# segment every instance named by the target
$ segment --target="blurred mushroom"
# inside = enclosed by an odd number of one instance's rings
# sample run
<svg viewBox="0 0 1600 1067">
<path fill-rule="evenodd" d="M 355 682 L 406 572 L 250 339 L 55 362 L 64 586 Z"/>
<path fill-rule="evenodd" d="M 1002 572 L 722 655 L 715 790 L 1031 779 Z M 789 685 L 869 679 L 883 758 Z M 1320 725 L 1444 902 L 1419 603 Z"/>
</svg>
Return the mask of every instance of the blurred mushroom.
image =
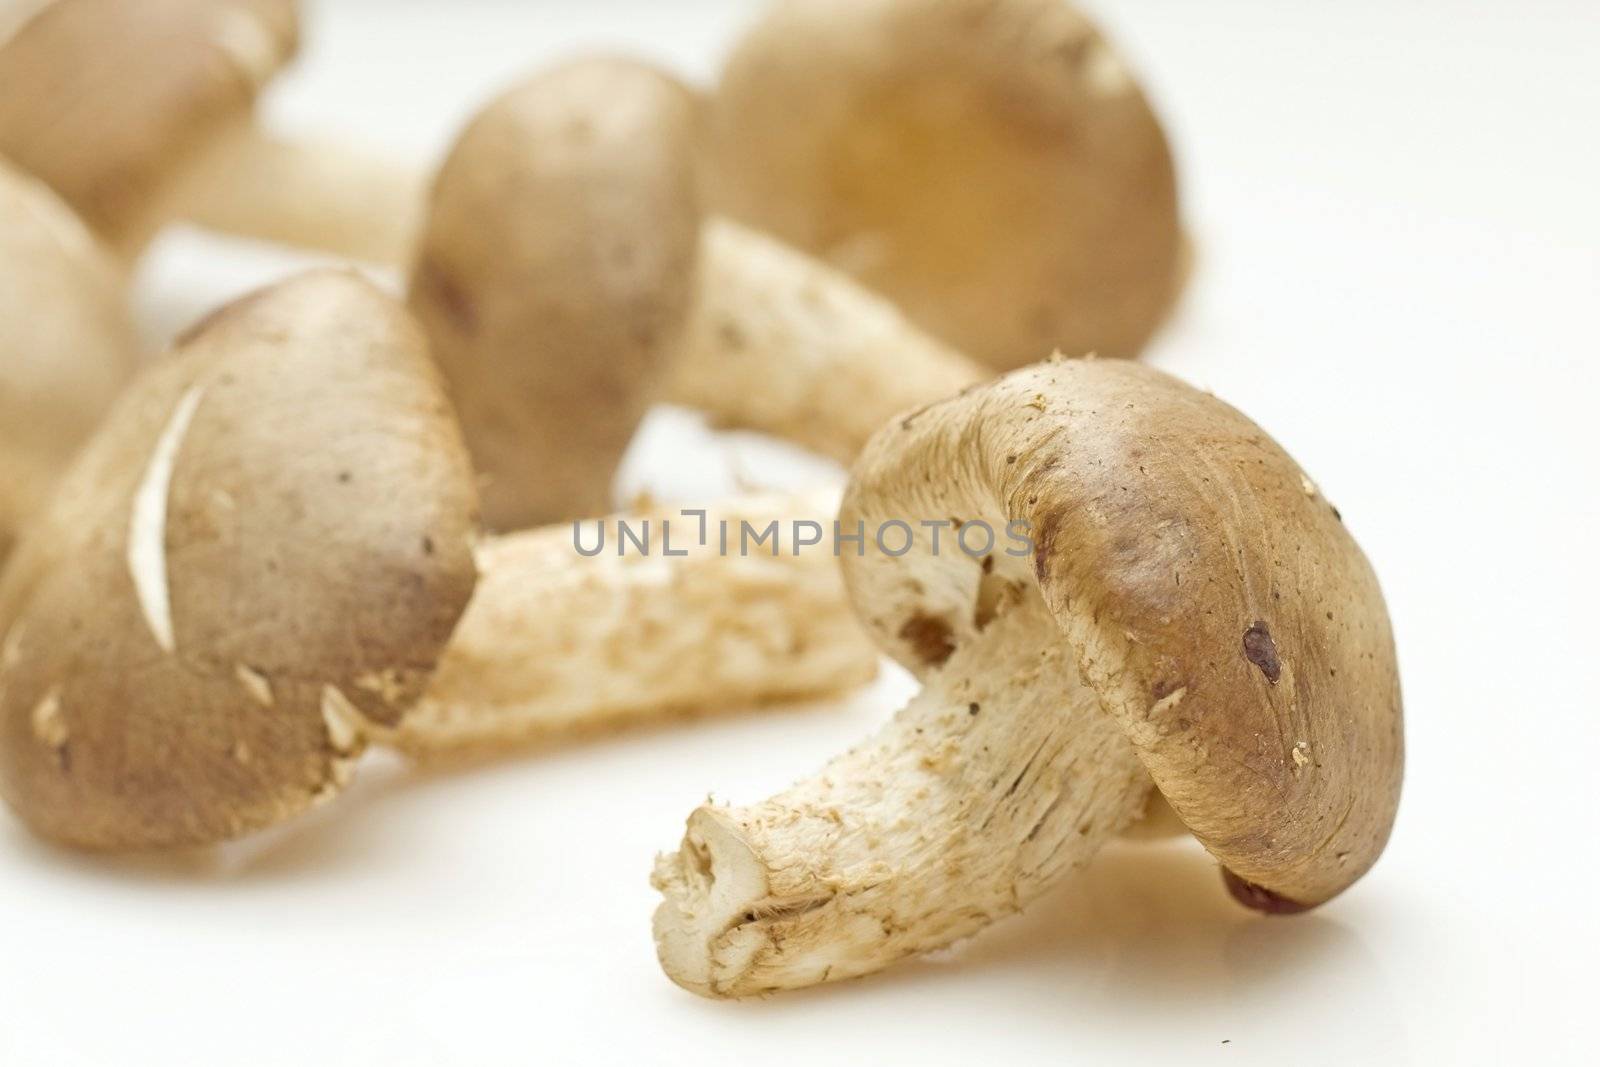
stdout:
<svg viewBox="0 0 1600 1067">
<path fill-rule="evenodd" d="M 54 0 L 0 44 L 0 152 L 53 187 L 103 239 L 125 257 L 134 256 L 160 226 L 181 218 L 227 231 L 379 261 L 399 260 L 409 249 L 421 188 L 404 169 L 358 157 L 342 145 L 296 143 L 277 140 L 254 125 L 255 97 L 297 50 L 298 21 L 296 0 Z"/>
<path fill-rule="evenodd" d="M 612 477 L 642 417 L 660 392 L 691 301 L 700 221 L 695 190 L 694 101 L 686 91 L 654 73 L 600 62 L 559 67 L 488 107 L 466 130 L 438 175 L 409 303 L 426 330 L 453 394 L 477 468 L 484 477 L 484 518 L 492 529 L 512 529 L 606 512 L 610 507 Z"/>
<path fill-rule="evenodd" d="M 727 62 L 711 111 L 709 140 L 714 208 L 819 256 L 895 302 L 913 321 L 970 355 L 1006 370 L 1057 348 L 1071 355 L 1135 356 L 1167 315 L 1183 283 L 1185 256 L 1173 163 L 1163 131 L 1129 68 L 1095 27 L 1064 0 L 779 0 L 747 35 Z"/>
<path fill-rule="evenodd" d="M 1258 427 L 1219 400 L 1136 363 L 1064 361 L 1027 369 L 884 428 L 858 462 L 839 522 L 865 535 L 867 550 L 842 557 L 852 603 L 880 644 L 924 681 L 923 691 L 877 736 L 779 796 L 749 807 L 697 809 L 679 853 L 659 860 L 655 882 L 665 896 L 654 925 L 663 967 L 675 982 L 706 996 L 745 996 L 859 976 L 960 939 L 1025 906 L 1141 815 L 1153 783 L 1178 817 L 1223 866 L 1229 888 L 1246 906 L 1277 914 L 1318 906 L 1350 886 L 1378 860 L 1394 822 L 1402 774 L 1402 703 L 1389 619 L 1374 572 L 1330 505 L 1292 459 Z M 929 542 L 933 523 L 944 524 L 942 552 Z M 919 530 L 916 551 L 900 549 Z"/>
<path fill-rule="evenodd" d="M 476 462 L 485 476 L 486 519 L 493 528 L 513 528 L 603 510 L 616 467 L 648 405 L 664 398 L 704 408 L 723 423 L 778 433 L 848 462 L 875 428 L 899 410 L 946 396 L 983 376 L 978 367 L 911 328 L 893 308 L 825 267 L 731 223 L 715 222 L 703 234 L 695 187 L 697 99 L 686 87 L 646 65 L 622 59 L 590 59 L 562 65 L 515 88 L 482 111 L 458 140 L 436 182 L 410 297 L 452 385 Z"/>
<path fill-rule="evenodd" d="M 4 562 L 17 535 L 135 371 L 139 348 L 123 297 L 122 280 L 111 259 L 72 213 L 46 188 L 0 161 L 0 563 Z"/>
<path fill-rule="evenodd" d="M 197 326 L 127 392 L 65 478 L 0 576 L 0 795 L 36 834 L 96 850 L 204 845 L 275 824 L 338 792 L 367 742 L 394 739 L 413 749 L 514 740 L 654 714 L 835 692 L 871 677 L 877 656 L 852 622 L 832 557 L 822 552 L 754 558 L 705 550 L 631 558 L 584 556 L 549 530 L 482 546 L 483 585 L 477 589 L 474 480 L 457 426 L 421 331 L 401 307 L 351 273 L 312 272 L 231 304 Z M 825 503 L 776 499 L 728 506 L 724 514 L 755 520 L 828 512 Z M 427 692 L 422 718 L 405 731 L 403 717 Z"/>
</svg>

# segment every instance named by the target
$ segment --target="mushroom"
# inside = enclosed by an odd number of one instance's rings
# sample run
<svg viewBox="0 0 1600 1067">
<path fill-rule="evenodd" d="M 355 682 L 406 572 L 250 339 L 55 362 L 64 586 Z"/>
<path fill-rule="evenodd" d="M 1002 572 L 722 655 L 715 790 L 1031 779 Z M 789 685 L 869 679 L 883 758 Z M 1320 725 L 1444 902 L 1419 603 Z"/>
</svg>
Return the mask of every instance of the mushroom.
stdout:
<svg viewBox="0 0 1600 1067">
<path fill-rule="evenodd" d="M 232 232 L 380 261 L 396 260 L 407 252 L 421 190 L 405 170 L 362 158 L 341 145 L 281 142 L 254 126 L 253 105 L 258 94 L 297 49 L 297 4 L 289 0 L 54 0 L 0 44 L 0 153 L 52 186 L 111 247 L 132 258 L 161 225 L 180 218 Z"/>
<path fill-rule="evenodd" d="M 325 272 L 305 276 L 232 304 L 191 330 L 123 396 L 20 545 L 0 581 L 0 793 L 31 830 L 49 839 L 92 848 L 174 847 L 221 840 L 286 819 L 340 788 L 368 723 L 391 725 L 423 689 L 474 588 L 472 473 L 420 331 L 388 299 L 354 276 Z"/>
<path fill-rule="evenodd" d="M 94 850 L 206 845 L 280 822 L 337 793 L 366 743 L 394 738 L 437 672 L 442 687 L 426 696 L 430 715 L 402 739 L 411 749 L 526 736 L 560 713 L 551 730 L 652 713 L 649 685 L 661 684 L 659 711 L 834 691 L 870 676 L 876 657 L 851 621 L 831 558 L 815 553 L 759 561 L 704 552 L 616 562 L 572 553 L 563 569 L 552 534 L 532 533 L 485 546 L 475 561 L 475 482 L 456 423 L 420 330 L 403 309 L 352 273 L 313 272 L 229 305 L 190 331 L 122 397 L 0 574 L 0 795 L 37 835 Z M 675 673 L 659 660 L 682 652 L 685 636 L 641 627 L 673 623 L 731 658 L 723 665 L 686 657 Z M 776 499 L 728 509 L 751 519 L 792 506 Z M 485 723 L 472 724 L 466 699 L 480 699 Z M 514 651 L 496 643 L 496 628 L 523 642 Z"/>
<path fill-rule="evenodd" d="M 699 228 L 694 155 L 694 101 L 688 92 L 654 72 L 599 62 L 559 67 L 489 107 L 466 129 L 438 176 L 412 284 L 409 304 L 426 330 L 451 387 L 476 465 L 484 478 L 484 519 L 492 529 L 514 529 L 608 510 L 612 477 L 645 412 L 659 393 L 689 306 Z"/>
<path fill-rule="evenodd" d="M 436 180 L 409 300 L 430 336 L 460 408 L 473 456 L 485 477 L 485 516 L 492 529 L 515 528 L 603 510 L 613 473 L 647 407 L 661 397 L 704 408 L 724 423 L 777 432 L 848 462 L 875 428 L 903 407 L 929 402 L 984 377 L 974 365 L 913 329 L 894 309 L 826 268 L 730 222 L 703 227 L 696 191 L 697 97 L 683 85 L 646 65 L 622 59 L 588 59 L 553 68 L 503 95 L 480 113 L 459 138 Z"/>
<path fill-rule="evenodd" d="M 123 296 L 122 280 L 110 258 L 66 206 L 46 188 L 0 161 L 0 564 L 5 560 L 17 535 L 135 371 L 139 349 Z"/>
<path fill-rule="evenodd" d="M 1151 368 L 1110 361 L 1061 361 L 1029 368 L 898 421 L 877 434 L 857 465 L 839 523 L 864 535 L 865 551 L 842 556 L 851 601 L 881 645 L 922 679 L 923 689 L 879 735 L 777 797 L 744 808 L 703 807 L 692 813 L 681 851 L 658 860 L 655 934 L 663 967 L 675 982 L 705 996 L 735 997 L 859 976 L 963 938 L 1026 905 L 1140 815 L 1152 786 L 1223 867 L 1230 891 L 1248 907 L 1279 914 L 1321 905 L 1355 882 L 1380 856 L 1395 816 L 1402 771 L 1402 704 L 1389 620 L 1375 575 L 1333 508 L 1279 445 L 1233 408 Z"/>
<path fill-rule="evenodd" d="M 1136 356 L 1172 308 L 1186 270 L 1174 167 L 1165 135 L 1132 73 L 1097 29 L 1064 0 L 781 0 L 749 31 L 728 60 L 712 104 L 708 137 L 713 207 L 824 259 L 895 302 L 915 323 L 966 353 L 1003 370 L 1018 367 L 1055 348 L 1076 355 Z"/>
</svg>

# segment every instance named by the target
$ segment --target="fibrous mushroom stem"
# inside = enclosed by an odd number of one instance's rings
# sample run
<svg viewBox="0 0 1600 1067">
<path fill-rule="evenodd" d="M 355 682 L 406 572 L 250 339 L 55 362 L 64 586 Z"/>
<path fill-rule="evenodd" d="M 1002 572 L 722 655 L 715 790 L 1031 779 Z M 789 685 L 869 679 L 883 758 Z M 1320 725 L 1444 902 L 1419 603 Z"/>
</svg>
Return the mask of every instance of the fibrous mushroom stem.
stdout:
<svg viewBox="0 0 1600 1067">
<path fill-rule="evenodd" d="M 1080 681 L 1070 648 L 1039 636 L 1059 632 L 1036 597 L 1008 609 L 929 678 L 924 689 L 875 739 L 831 762 L 822 772 L 770 800 L 745 808 L 702 807 L 692 815 L 681 851 L 659 859 L 654 882 L 666 898 L 657 911 L 654 931 L 664 969 L 679 985 L 706 996 L 739 997 L 863 975 L 914 954 L 946 946 L 1021 908 L 1065 874 L 1084 863 L 1141 812 L 1151 782 L 1129 743 Z"/>
<path fill-rule="evenodd" d="M 241 124 L 217 140 L 187 171 L 175 191 L 170 213 L 215 230 L 288 245 L 307 247 L 383 265 L 402 265 L 412 256 L 428 181 L 423 173 L 325 141 L 296 141 L 276 138 L 252 125 Z"/>
<path fill-rule="evenodd" d="M 807 497 L 755 497 L 706 511 L 706 543 L 699 544 L 700 518 L 671 511 L 649 516 L 648 549 L 642 552 L 630 541 L 618 555 L 618 519 L 606 520 L 605 548 L 597 555 L 583 556 L 597 545 L 597 519 L 493 540 L 480 550 L 481 582 L 428 691 L 392 740 L 412 752 L 497 745 L 590 732 L 627 722 L 832 694 L 870 681 L 877 669 L 877 653 L 848 608 L 835 557 L 825 544 L 793 550 L 789 525 L 798 518 L 831 529 L 835 502 L 821 494 Z M 739 544 L 743 521 L 759 532 L 777 521 L 783 530 L 779 552 Z M 621 520 L 642 537 L 643 516 Z M 722 546 L 723 522 L 729 532 L 727 551 Z"/>
<path fill-rule="evenodd" d="M 989 376 L 978 365 L 914 327 L 891 303 L 863 289 L 845 275 L 778 242 L 725 219 L 715 219 L 705 226 L 699 290 L 668 397 L 675 402 L 702 409 L 721 424 L 779 435 L 848 464 L 872 434 L 895 414 L 948 397 Z"/>
</svg>

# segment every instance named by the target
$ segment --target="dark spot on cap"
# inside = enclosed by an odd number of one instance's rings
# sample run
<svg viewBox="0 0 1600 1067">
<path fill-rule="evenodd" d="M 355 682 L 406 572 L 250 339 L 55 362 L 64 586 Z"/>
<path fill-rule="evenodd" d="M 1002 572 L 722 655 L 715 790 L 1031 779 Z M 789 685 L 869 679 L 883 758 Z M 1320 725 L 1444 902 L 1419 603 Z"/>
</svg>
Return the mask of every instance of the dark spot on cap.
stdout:
<svg viewBox="0 0 1600 1067">
<path fill-rule="evenodd" d="M 970 716 L 977 716 L 980 712 L 981 709 L 979 704 L 975 702 L 968 704 L 968 712 Z"/>
<path fill-rule="evenodd" d="M 630 270 L 636 265 L 638 258 L 638 250 L 632 243 L 623 243 L 611 248 L 609 259 L 612 266 L 621 270 Z"/>
<path fill-rule="evenodd" d="M 1244 654 L 1249 661 L 1262 671 L 1270 683 L 1275 684 L 1279 681 L 1281 674 L 1281 666 L 1275 643 L 1265 623 L 1258 621 L 1244 633 L 1243 644 Z"/>
<path fill-rule="evenodd" d="M 899 427 L 903 430 L 909 430 L 915 421 L 934 406 L 930 403 L 922 406 L 911 412 L 902 419 Z"/>
<path fill-rule="evenodd" d="M 1270 915 L 1294 915 L 1310 910 L 1313 906 L 1294 901 L 1241 878 L 1224 867 L 1222 873 L 1224 882 L 1231 896 L 1246 908 Z"/>
<path fill-rule="evenodd" d="M 476 305 L 459 283 L 431 258 L 424 258 L 417 269 L 414 285 L 416 292 L 426 300 L 436 305 L 459 332 L 469 336 L 476 333 L 479 325 Z"/>
<path fill-rule="evenodd" d="M 944 619 L 925 615 L 919 613 L 910 618 L 900 629 L 898 635 L 900 639 L 908 643 L 919 660 L 930 666 L 942 665 L 950 656 L 955 649 L 951 627 Z"/>
<path fill-rule="evenodd" d="M 1044 517 L 1032 539 L 1035 574 L 1040 584 L 1044 585 L 1049 581 L 1051 574 L 1051 556 L 1061 519 L 1059 515 L 1052 514 Z"/>
<path fill-rule="evenodd" d="M 748 345 L 747 338 L 737 323 L 730 320 L 722 320 L 718 325 L 718 334 L 722 343 L 729 348 L 739 351 L 745 350 Z"/>
</svg>

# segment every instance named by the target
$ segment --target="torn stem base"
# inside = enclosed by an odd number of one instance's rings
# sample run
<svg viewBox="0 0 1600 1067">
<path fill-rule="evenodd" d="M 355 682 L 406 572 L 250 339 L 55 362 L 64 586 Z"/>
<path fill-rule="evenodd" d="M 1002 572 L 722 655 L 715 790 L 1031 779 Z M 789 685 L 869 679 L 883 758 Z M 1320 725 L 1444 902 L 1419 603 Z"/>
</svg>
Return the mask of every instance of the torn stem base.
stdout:
<svg viewBox="0 0 1600 1067">
<path fill-rule="evenodd" d="M 655 933 L 661 962 L 671 979 L 702 996 L 741 997 L 868 974 L 903 958 L 948 945 L 1019 909 L 1090 857 L 1141 813 L 1151 782 L 1129 743 L 1081 682 L 1070 650 L 1037 595 L 1013 606 L 955 654 L 876 738 L 831 762 L 822 772 L 770 800 L 745 808 L 701 807 L 691 816 L 682 849 L 659 860 L 654 883 L 666 898 L 656 912 Z"/>
</svg>

